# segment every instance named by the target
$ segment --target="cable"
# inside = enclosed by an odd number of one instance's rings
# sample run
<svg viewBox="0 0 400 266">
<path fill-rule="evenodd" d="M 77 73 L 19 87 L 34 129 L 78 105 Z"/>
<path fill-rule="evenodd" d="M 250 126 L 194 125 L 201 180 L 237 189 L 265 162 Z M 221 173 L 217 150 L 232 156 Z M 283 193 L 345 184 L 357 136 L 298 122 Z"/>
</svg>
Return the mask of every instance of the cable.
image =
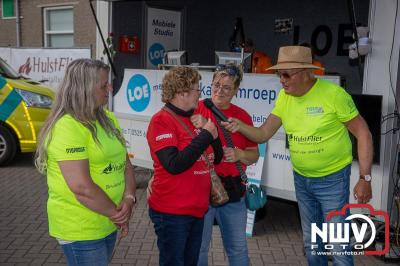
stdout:
<svg viewBox="0 0 400 266">
<path fill-rule="evenodd" d="M 395 159 L 392 165 L 391 170 L 389 173 L 391 177 L 394 187 L 392 195 L 390 202 L 389 217 L 389 225 L 390 227 L 390 223 L 393 213 L 393 208 L 396 202 L 396 207 L 398 206 L 396 201 L 399 196 L 399 180 L 400 176 L 396 173 L 397 177 L 396 179 L 394 171 L 395 167 L 398 162 L 399 144 L 399 134 L 397 137 L 396 144 Z M 390 250 L 394 253 L 397 258 L 399 258 L 400 256 L 395 248 L 391 245 L 390 246 Z M 398 230 L 394 230 L 397 237 L 396 231 Z M 397 209 L 399 215 L 399 210 L 397 207 Z M 392 258 L 391 256 L 388 258 Z"/>
<path fill-rule="evenodd" d="M 358 45 L 359 38 L 358 40 L 357 24 L 355 11 L 354 4 L 354 0 L 348 0 L 350 20 L 353 27 L 353 33 L 356 46 L 357 55 L 358 63 L 358 72 L 360 80 L 362 81 L 362 68 L 361 70 L 362 64 L 361 57 L 359 53 L 359 43 Z"/>
<path fill-rule="evenodd" d="M 398 108 L 398 102 L 397 104 L 396 94 L 394 90 L 392 79 L 392 74 L 391 63 L 393 52 L 394 44 L 395 40 L 396 28 L 397 19 L 398 9 L 398 0 L 396 0 L 395 18 L 394 21 L 393 35 L 392 39 L 391 50 L 389 59 L 388 63 L 389 69 L 389 77 L 390 85 L 392 92 L 394 96 L 395 104 L 395 112 L 397 112 Z"/>
<path fill-rule="evenodd" d="M 397 180 L 394 176 L 394 171 L 396 163 L 398 163 L 399 142 L 399 136 L 398 134 L 396 144 L 395 159 L 391 168 L 391 170 L 389 173 L 391 177 L 394 187 L 394 188 L 390 202 L 389 216 L 391 217 L 393 209 L 393 202 L 395 198 L 395 194 L 398 194 L 399 189 L 398 184 L 398 177 Z"/>
<path fill-rule="evenodd" d="M 395 200 L 397 208 L 397 213 L 398 215 L 396 225 L 395 235 L 396 241 L 396 245 L 399 246 L 400 246 L 399 235 L 400 223 L 399 225 L 400 221 L 400 207 L 399 198 L 396 198 Z"/>
<path fill-rule="evenodd" d="M 398 120 L 399 118 L 400 117 L 395 115 L 394 116 L 383 118 L 385 119 L 382 119 L 381 124 L 382 126 L 385 122 L 389 122 L 389 120 L 397 118 Z"/>
<path fill-rule="evenodd" d="M 383 116 L 382 117 L 383 122 L 387 117 L 396 117 L 397 116 L 398 118 L 399 114 L 400 113 L 397 113 L 396 109 L 395 112 L 390 113 Z"/>
<path fill-rule="evenodd" d="M 386 135 L 391 132 L 393 132 L 394 135 L 400 128 L 393 128 L 383 133 L 380 134 L 382 135 Z"/>
</svg>

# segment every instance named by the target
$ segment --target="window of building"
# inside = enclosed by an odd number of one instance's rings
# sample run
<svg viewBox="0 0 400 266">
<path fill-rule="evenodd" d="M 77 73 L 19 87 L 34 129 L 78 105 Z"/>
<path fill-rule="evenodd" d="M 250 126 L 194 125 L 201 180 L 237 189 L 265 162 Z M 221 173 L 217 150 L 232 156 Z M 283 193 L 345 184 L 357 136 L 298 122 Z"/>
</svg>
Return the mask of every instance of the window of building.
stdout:
<svg viewBox="0 0 400 266">
<path fill-rule="evenodd" d="M 1 0 L 2 19 L 3 18 L 14 18 L 15 16 L 15 7 L 14 0 Z"/>
<path fill-rule="evenodd" d="M 74 45 L 73 17 L 73 8 L 70 6 L 59 7 L 44 8 L 44 33 L 45 47 L 73 47 Z"/>
</svg>

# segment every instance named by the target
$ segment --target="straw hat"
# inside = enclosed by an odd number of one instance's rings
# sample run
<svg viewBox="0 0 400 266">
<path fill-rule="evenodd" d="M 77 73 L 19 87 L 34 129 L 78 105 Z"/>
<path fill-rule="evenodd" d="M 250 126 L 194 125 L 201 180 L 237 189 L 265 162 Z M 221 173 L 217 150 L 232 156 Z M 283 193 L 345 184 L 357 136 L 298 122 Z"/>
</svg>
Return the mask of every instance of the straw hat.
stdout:
<svg viewBox="0 0 400 266">
<path fill-rule="evenodd" d="M 294 69 L 302 68 L 315 69 L 325 69 L 312 64 L 312 56 L 311 49 L 307 47 L 301 46 L 284 46 L 279 49 L 277 64 L 267 69 L 269 70 Z"/>
</svg>

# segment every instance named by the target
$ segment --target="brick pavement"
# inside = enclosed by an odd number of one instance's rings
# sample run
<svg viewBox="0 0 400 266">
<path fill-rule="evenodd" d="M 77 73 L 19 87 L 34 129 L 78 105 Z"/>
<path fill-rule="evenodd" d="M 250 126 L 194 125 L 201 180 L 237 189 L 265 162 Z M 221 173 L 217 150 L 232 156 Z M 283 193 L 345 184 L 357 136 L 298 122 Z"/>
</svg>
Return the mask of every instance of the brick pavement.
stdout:
<svg viewBox="0 0 400 266">
<path fill-rule="evenodd" d="M 0 265 L 65 265 L 65 260 L 57 242 L 48 235 L 46 209 L 47 189 L 45 177 L 40 176 L 33 166 L 31 154 L 27 155 L 19 155 L 14 163 L 7 167 L 0 168 Z M 255 236 L 248 239 L 249 253 L 252 265 L 307 265 L 302 249 L 301 230 L 297 214 L 296 204 L 278 200 L 270 199 L 267 205 L 265 217 L 255 224 Z M 146 182 L 150 173 L 144 169 L 136 169 L 138 181 L 138 205 L 130 224 L 130 233 L 118 246 L 113 258 L 111 265 L 158 265 L 158 253 L 154 231 L 148 216 L 145 195 Z M 209 256 L 209 265 L 228 265 L 218 228 L 215 226 Z M 384 264 L 380 259 L 372 257 L 355 257 L 355 265 L 397 265 L 395 264 Z"/>
</svg>

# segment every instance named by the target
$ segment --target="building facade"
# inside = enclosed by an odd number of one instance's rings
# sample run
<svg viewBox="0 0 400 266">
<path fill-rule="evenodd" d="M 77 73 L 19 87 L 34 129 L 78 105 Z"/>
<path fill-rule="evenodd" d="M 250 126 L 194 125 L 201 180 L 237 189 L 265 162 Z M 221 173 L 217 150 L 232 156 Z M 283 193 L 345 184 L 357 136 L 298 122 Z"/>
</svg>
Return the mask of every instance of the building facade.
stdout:
<svg viewBox="0 0 400 266">
<path fill-rule="evenodd" d="M 91 48 L 92 57 L 96 57 L 96 45 L 97 31 L 95 21 L 92 14 L 89 1 L 85 0 L 78 0 L 74 1 L 68 0 L 0 0 L 0 47 L 43 47 L 64 48 L 68 47 Z M 94 7 L 98 12 L 99 1 L 92 1 Z"/>
</svg>

